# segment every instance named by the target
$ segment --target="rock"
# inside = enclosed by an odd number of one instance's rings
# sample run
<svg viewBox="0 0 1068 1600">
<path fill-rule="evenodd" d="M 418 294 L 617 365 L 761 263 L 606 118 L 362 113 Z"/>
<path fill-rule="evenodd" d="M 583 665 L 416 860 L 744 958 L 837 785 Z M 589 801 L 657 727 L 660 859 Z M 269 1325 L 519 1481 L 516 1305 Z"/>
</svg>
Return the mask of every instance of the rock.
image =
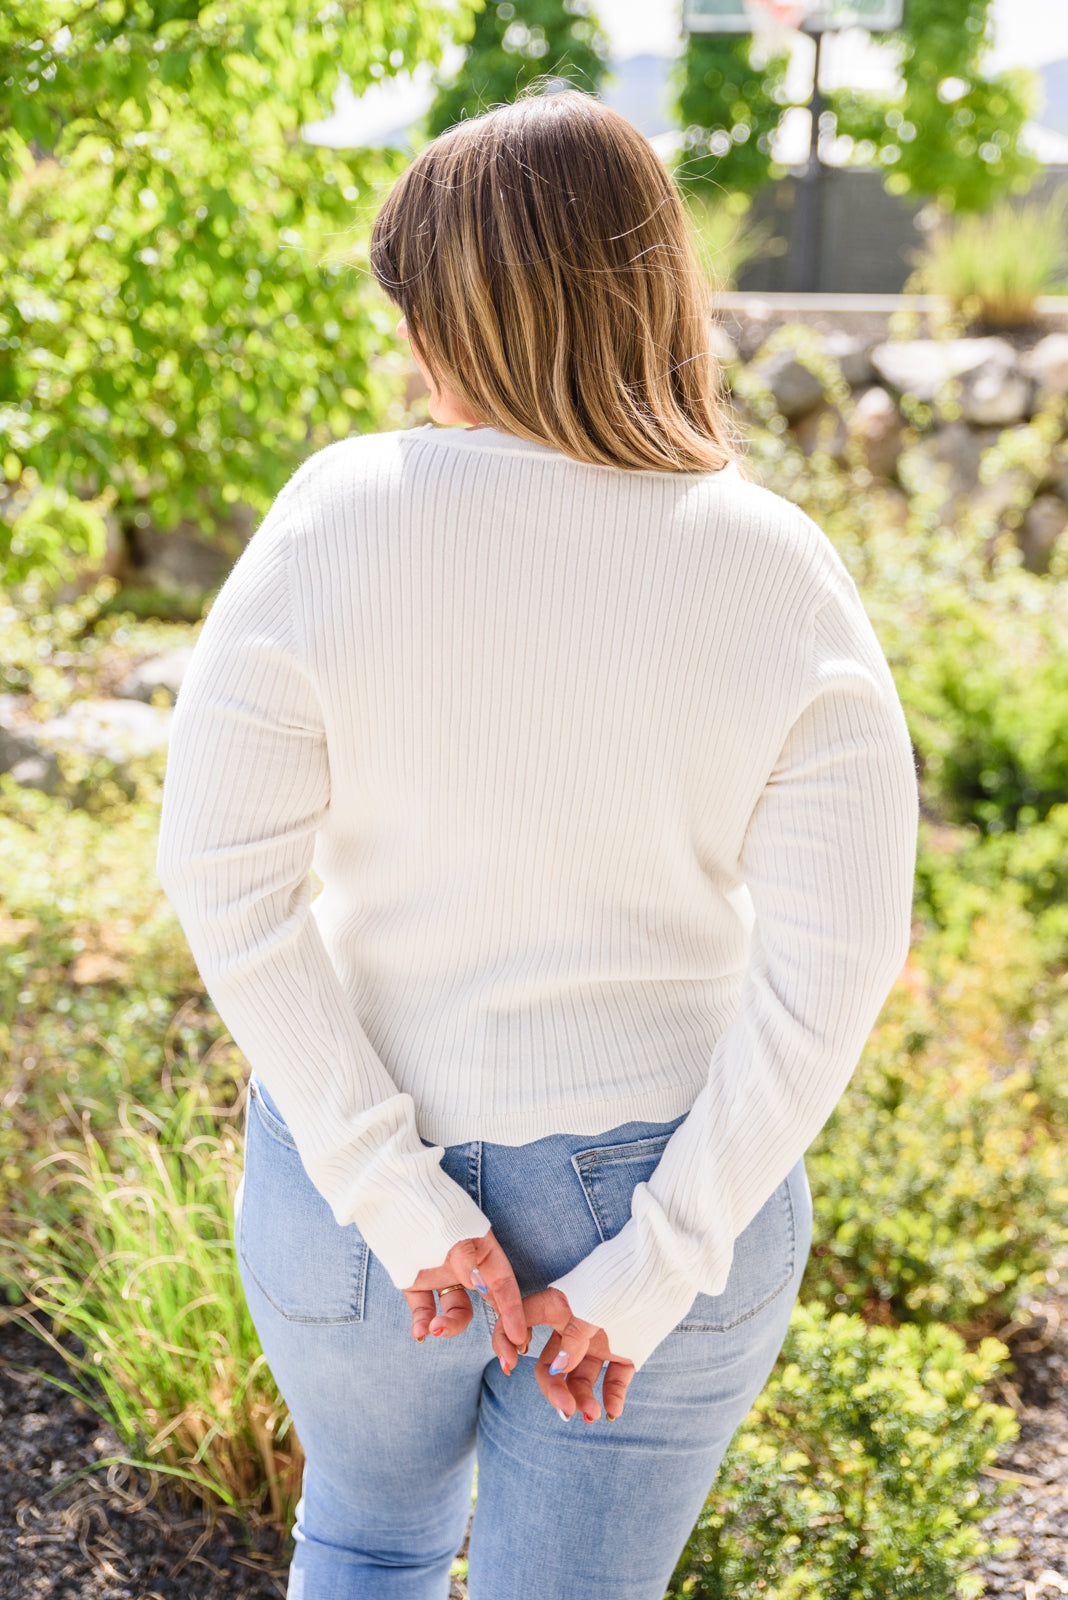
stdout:
<svg viewBox="0 0 1068 1600">
<path fill-rule="evenodd" d="M 1036 382 L 1040 388 L 1058 393 L 1068 393 L 1068 333 L 1051 333 L 1046 336 L 1026 354 L 1021 363 L 1024 372 Z"/>
<path fill-rule="evenodd" d="M 1008 341 L 997 337 L 948 340 L 912 340 L 892 341 L 878 345 L 871 351 L 871 362 L 881 379 L 899 394 L 908 394 L 923 402 L 931 402 L 950 379 L 958 378 L 987 362 L 1000 363 L 1007 368 L 1016 366 L 1016 354 Z"/>
<path fill-rule="evenodd" d="M 817 407 L 823 399 L 823 388 L 820 381 L 797 357 L 796 353 L 786 346 L 776 351 L 766 354 L 759 352 L 747 370 L 771 390 L 777 409 L 790 423 Z"/>
<path fill-rule="evenodd" d="M 1017 541 L 1024 556 L 1024 565 L 1029 571 L 1040 574 L 1048 571 L 1051 556 L 1068 524 L 1068 508 L 1058 497 L 1051 495 L 1039 495 L 1027 510 L 1017 533 Z"/>
<path fill-rule="evenodd" d="M 904 422 L 887 390 L 877 385 L 866 390 L 857 397 L 850 419 L 850 431 L 859 436 L 867 468 L 876 476 L 888 478 L 894 475 L 900 451 Z"/>
<path fill-rule="evenodd" d="M 115 692 L 122 698 L 150 703 L 160 691 L 166 694 L 171 705 L 175 703 L 182 680 L 192 654 L 192 647 L 179 647 L 139 663 L 123 679 Z"/>
<path fill-rule="evenodd" d="M 225 578 L 233 564 L 234 556 L 226 553 L 192 534 L 180 530 L 166 533 L 149 528 L 137 534 L 138 563 L 128 574 L 129 580 L 138 584 L 173 593 L 203 595 L 217 588 Z"/>
<path fill-rule="evenodd" d="M 985 443 L 964 421 L 953 421 L 920 438 L 900 453 L 897 465 L 899 479 L 910 494 L 932 495 L 940 505 L 972 492 L 978 483 L 978 467 Z"/>
<path fill-rule="evenodd" d="M 131 760 L 143 759 L 165 749 L 168 742 L 171 716 L 170 710 L 126 700 L 87 701 L 74 703 L 66 713 L 38 725 L 37 738 L 46 749 L 78 748 L 93 756 L 102 757 L 119 769 L 125 768 Z"/>
<path fill-rule="evenodd" d="M 805 455 L 810 457 L 817 449 L 829 455 L 836 461 L 843 462 L 848 435 L 845 423 L 837 408 L 828 404 L 821 404 L 814 410 L 808 412 L 794 425 L 794 433 Z"/>
<path fill-rule="evenodd" d="M 1032 383 L 1020 370 L 1016 352 L 1005 341 L 991 340 L 991 344 L 1004 344 L 1004 349 L 993 353 L 976 366 L 960 374 L 959 404 L 963 420 L 981 426 L 1004 426 L 1019 422 L 1031 413 Z"/>
<path fill-rule="evenodd" d="M 822 349 L 838 363 L 844 379 L 852 388 L 859 388 L 871 382 L 874 376 L 869 342 L 861 337 L 842 330 L 835 330 L 824 335 L 820 341 Z"/>
<path fill-rule="evenodd" d="M 35 733 L 38 726 L 21 711 L 18 696 L 3 694 L 0 698 L 0 773 L 8 773 L 22 786 L 53 792 L 61 780 L 59 768 L 54 754 L 43 748 Z"/>
<path fill-rule="evenodd" d="M 0 771 L 8 771 L 21 785 L 53 792 L 64 784 L 57 756 L 67 750 L 81 751 L 109 762 L 119 783 L 131 783 L 133 765 L 167 747 L 171 711 L 128 700 L 76 702 L 66 713 L 43 722 L 34 722 L 17 703 L 18 696 L 0 696 Z M 79 788 L 74 797 L 77 803 L 83 803 L 85 795 Z"/>
</svg>

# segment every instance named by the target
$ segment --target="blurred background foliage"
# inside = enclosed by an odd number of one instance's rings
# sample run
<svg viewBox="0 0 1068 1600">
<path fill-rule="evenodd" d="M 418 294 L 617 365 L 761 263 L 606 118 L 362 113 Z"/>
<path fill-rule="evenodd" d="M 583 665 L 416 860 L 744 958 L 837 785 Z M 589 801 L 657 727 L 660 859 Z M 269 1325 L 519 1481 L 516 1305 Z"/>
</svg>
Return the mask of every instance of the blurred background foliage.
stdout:
<svg viewBox="0 0 1068 1600">
<path fill-rule="evenodd" d="M 991 41 L 992 0 L 907 0 L 901 29 L 871 37 L 896 55 L 904 83 L 904 95 L 892 96 L 842 87 L 825 91 L 825 111 L 833 116 L 836 138 L 851 141 L 850 159 L 878 165 L 890 192 L 934 199 L 944 211 L 985 211 L 1000 193 L 1025 191 L 1040 169 L 1038 161 L 1019 146 L 1020 133 L 1034 106 L 1034 75 L 1017 69 L 987 76 L 982 59 Z M 678 107 L 685 138 L 678 160 L 678 175 L 688 188 L 700 190 L 712 184 L 749 194 L 783 172 L 772 160 L 771 137 L 789 103 L 785 80 L 787 56 L 774 54 L 766 61 L 750 35 L 690 35 L 679 68 Z"/>
<path fill-rule="evenodd" d="M 426 122 L 429 135 L 435 136 L 454 123 L 515 98 L 534 83 L 564 82 L 593 93 L 603 84 L 608 68 L 608 41 L 588 0 L 497 0 L 488 0 L 475 16 L 473 29 L 462 61 L 448 77 L 439 79 L 438 91 Z"/>
<path fill-rule="evenodd" d="M 308 448 L 366 425 L 383 406 L 382 356 L 395 320 L 347 260 L 359 250 L 376 189 L 400 169 L 384 152 L 336 152 L 308 144 L 301 123 L 329 112 L 342 73 L 357 93 L 421 61 L 435 61 L 467 8 L 422 0 L 330 0 L 316 7 L 287 0 L 238 0 L 203 7 L 198 0 L 107 0 L 81 8 L 55 0 L 15 0 L 0 17 L 0 184 L 0 459 L 8 483 L 58 485 L 129 524 L 141 517 L 165 528 L 190 515 L 210 526 L 240 502 L 262 513 Z"/>
</svg>

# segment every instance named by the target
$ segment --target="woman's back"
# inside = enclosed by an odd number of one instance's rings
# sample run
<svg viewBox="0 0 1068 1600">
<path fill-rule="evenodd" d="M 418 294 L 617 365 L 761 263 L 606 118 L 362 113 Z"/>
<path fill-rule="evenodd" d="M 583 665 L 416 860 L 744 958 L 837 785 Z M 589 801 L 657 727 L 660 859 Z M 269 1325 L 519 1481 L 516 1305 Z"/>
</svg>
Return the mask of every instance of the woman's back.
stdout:
<svg viewBox="0 0 1068 1600">
<path fill-rule="evenodd" d="M 715 1044 L 737 1011 L 749 946 L 744 850 L 755 807 L 803 710 L 818 698 L 827 720 L 862 702 L 874 745 L 908 742 L 885 665 L 844 568 L 820 529 L 791 503 L 743 478 L 734 466 L 709 474 L 628 471 L 576 462 L 554 449 L 485 428 L 359 436 L 317 453 L 283 491 L 212 613 L 178 712 L 168 814 L 192 816 L 196 798 L 232 754 L 233 718 L 211 715 L 216 684 L 243 680 L 247 711 L 262 726 L 280 717 L 307 730 L 291 757 L 324 886 L 313 915 L 350 1007 L 396 1087 L 414 1098 L 421 1136 L 445 1145 L 478 1138 L 517 1144 L 560 1131 L 591 1132 L 634 1117 L 668 1119 L 689 1109 L 706 1081 Z M 260 797 L 237 844 L 272 835 L 279 871 L 292 848 L 293 796 L 273 740 L 256 752 L 249 736 L 241 748 L 241 781 Z M 872 904 L 873 866 L 855 853 L 821 884 L 820 922 Z M 251 959 L 240 979 L 242 1007 L 268 1032 L 275 991 L 270 967 Z M 780 1000 L 802 1018 L 813 978 L 805 961 L 793 963 L 799 992 L 779 973 Z M 898 857 L 880 845 L 880 869 L 891 886 L 911 869 L 907 827 Z M 775 840 L 751 840 L 750 870 L 776 881 Z M 829 784 L 819 824 L 833 837 L 842 800 Z M 803 940 L 819 933 L 794 906 L 794 932 Z M 208 983 L 228 983 L 206 953 L 200 961 Z M 240 810 L 226 785 L 227 815 Z"/>
</svg>

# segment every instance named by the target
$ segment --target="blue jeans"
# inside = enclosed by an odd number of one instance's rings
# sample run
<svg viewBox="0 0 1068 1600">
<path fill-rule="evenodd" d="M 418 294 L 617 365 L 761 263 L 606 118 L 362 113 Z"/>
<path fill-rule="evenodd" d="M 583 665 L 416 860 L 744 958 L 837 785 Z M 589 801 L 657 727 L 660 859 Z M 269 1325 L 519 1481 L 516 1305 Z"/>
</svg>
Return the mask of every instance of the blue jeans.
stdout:
<svg viewBox="0 0 1068 1600">
<path fill-rule="evenodd" d="M 564 1423 L 537 1388 L 533 1366 L 551 1330 L 541 1329 L 509 1378 L 491 1352 L 492 1311 L 480 1301 L 463 1335 L 415 1343 L 408 1306 L 354 1226 L 340 1228 L 304 1171 L 286 1124 L 254 1079 L 247 1122 L 245 1175 L 237 1201 L 236 1238 L 242 1281 L 267 1360 L 290 1409 L 306 1458 L 288 1600 L 447 1600 L 450 1567 L 466 1531 L 477 1459 L 477 1500 L 470 1538 L 468 1586 L 472 1600 L 660 1600 L 730 1441 L 762 1388 L 781 1348 L 811 1241 L 811 1201 L 801 1160 L 738 1240 L 728 1286 L 718 1297 L 698 1296 L 690 1311 L 634 1377 L 620 1419 L 585 1425 L 580 1413 Z M 630 1122 L 598 1137 L 555 1135 L 518 1147 L 478 1142 L 447 1148 L 442 1164 L 488 1214 L 524 1293 L 544 1287 L 626 1224 L 634 1185 L 649 1177 L 676 1123 Z"/>
</svg>

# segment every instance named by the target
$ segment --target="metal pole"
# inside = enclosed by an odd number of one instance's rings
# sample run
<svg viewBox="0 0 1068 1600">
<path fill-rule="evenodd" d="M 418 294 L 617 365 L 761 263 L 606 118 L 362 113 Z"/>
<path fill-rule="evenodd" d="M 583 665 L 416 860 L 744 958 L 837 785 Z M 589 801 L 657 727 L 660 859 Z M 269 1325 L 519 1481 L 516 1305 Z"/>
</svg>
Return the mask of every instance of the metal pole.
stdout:
<svg viewBox="0 0 1068 1600">
<path fill-rule="evenodd" d="M 797 182 L 795 205 L 794 249 L 791 254 L 790 289 L 796 292 L 817 292 L 819 283 L 821 262 L 821 198 L 823 169 L 819 154 L 820 115 L 825 103 L 820 90 L 820 65 L 822 29 L 811 34 L 815 41 L 815 63 L 809 107 L 811 116 L 809 153 Z"/>
</svg>

